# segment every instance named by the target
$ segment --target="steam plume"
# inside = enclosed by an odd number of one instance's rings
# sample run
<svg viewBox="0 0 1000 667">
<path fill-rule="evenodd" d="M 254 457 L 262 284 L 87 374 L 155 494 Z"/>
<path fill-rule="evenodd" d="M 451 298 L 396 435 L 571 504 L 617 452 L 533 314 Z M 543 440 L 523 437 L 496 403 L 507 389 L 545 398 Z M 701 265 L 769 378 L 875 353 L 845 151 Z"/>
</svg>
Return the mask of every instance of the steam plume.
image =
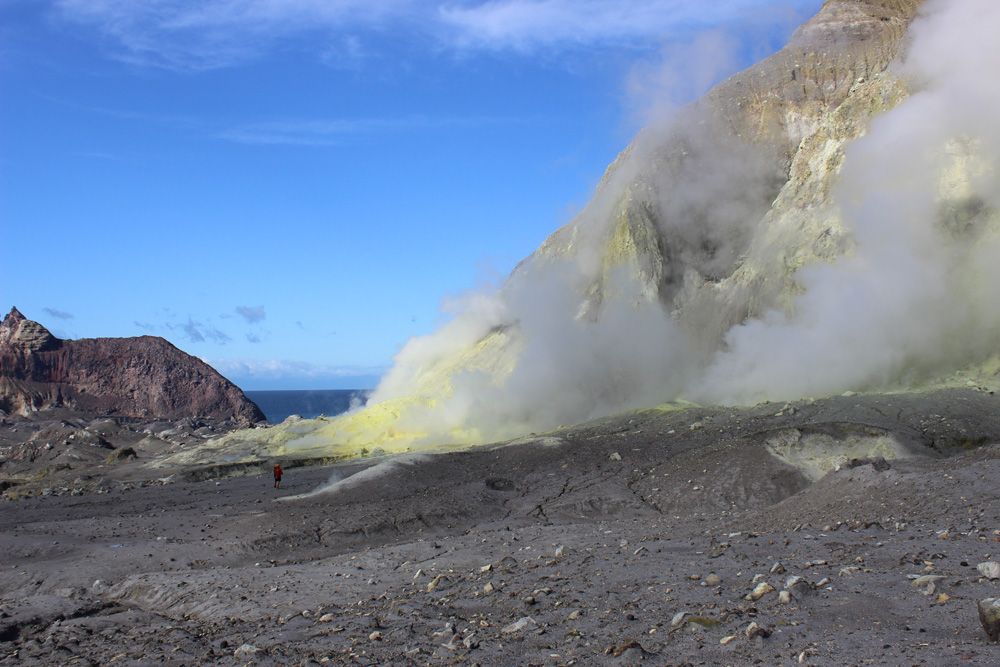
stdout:
<svg viewBox="0 0 1000 667">
<path fill-rule="evenodd" d="M 782 160 L 762 142 L 748 147 L 720 129 L 701 104 L 647 130 L 619 160 L 586 210 L 520 265 L 500 291 L 468 295 L 451 321 L 435 334 L 410 340 L 368 404 L 390 406 L 395 428 L 440 441 L 453 432 L 468 440 L 496 439 L 577 422 L 617 410 L 688 398 L 702 402 L 743 403 L 884 388 L 922 381 L 984 360 L 1000 350 L 1000 284 L 999 184 L 994 165 L 1000 150 L 1000 86 L 995 74 L 1000 70 L 1000 5 L 993 0 L 930 1 L 911 27 L 912 42 L 905 61 L 893 68 L 913 90 L 908 99 L 873 121 L 864 137 L 847 145 L 839 178 L 823 205 L 778 210 L 788 176 L 774 169 Z M 779 215 L 808 218 L 829 236 L 830 254 L 794 265 L 797 247 L 766 247 L 764 234 Z M 752 261 L 766 267 L 769 257 L 775 266 L 740 284 Z"/>
</svg>

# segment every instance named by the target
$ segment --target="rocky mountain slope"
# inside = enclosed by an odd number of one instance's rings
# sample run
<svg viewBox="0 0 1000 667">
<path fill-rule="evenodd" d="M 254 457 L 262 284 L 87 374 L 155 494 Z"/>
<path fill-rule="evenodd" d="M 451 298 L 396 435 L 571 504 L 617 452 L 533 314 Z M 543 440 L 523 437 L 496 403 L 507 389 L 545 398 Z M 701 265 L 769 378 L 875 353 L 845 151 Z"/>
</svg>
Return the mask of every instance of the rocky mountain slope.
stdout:
<svg viewBox="0 0 1000 667">
<path fill-rule="evenodd" d="M 781 51 L 718 85 L 700 100 L 645 129 L 608 169 L 590 205 L 518 266 L 500 291 L 471 298 L 465 310 L 434 334 L 409 341 L 363 411 L 337 420 L 299 424 L 262 433 L 233 433 L 218 445 L 244 453 L 312 449 L 351 454 L 499 440 L 567 425 L 620 410 L 685 399 L 703 403 L 744 404 L 855 392 L 950 386 L 998 388 L 1000 307 L 988 294 L 1000 245 L 1000 220 L 990 123 L 963 115 L 962 95 L 975 88 L 982 110 L 1000 106 L 985 69 L 995 53 L 982 54 L 963 22 L 976 24 L 975 11 L 915 0 L 828 0 Z M 969 45 L 944 58 L 940 40 Z"/>
<path fill-rule="evenodd" d="M 170 420 L 197 417 L 232 420 L 245 426 L 265 420 L 263 413 L 240 389 L 202 361 L 181 351 L 162 338 L 147 336 L 132 338 L 58 339 L 38 323 L 27 319 L 14 307 L 0 325 L 0 411 L 24 414 L 55 407 L 66 408 L 102 416 Z"/>
</svg>

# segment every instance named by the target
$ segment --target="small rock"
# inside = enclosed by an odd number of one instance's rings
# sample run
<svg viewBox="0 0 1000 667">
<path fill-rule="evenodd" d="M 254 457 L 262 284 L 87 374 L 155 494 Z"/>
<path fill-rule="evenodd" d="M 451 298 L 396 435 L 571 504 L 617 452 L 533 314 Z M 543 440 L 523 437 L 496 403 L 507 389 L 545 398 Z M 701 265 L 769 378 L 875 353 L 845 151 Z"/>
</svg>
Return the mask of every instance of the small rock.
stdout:
<svg viewBox="0 0 1000 667">
<path fill-rule="evenodd" d="M 245 658 L 260 652 L 264 649 L 245 643 L 234 651 L 234 657 L 239 658 Z"/>
<path fill-rule="evenodd" d="M 448 582 L 448 577 L 444 575 L 438 575 L 427 585 L 426 592 L 432 592 L 437 588 L 442 585 L 442 582 Z"/>
<path fill-rule="evenodd" d="M 370 633 L 368 637 L 369 641 L 378 641 L 382 640 L 383 636 L 381 632 L 376 630 Z"/>
<path fill-rule="evenodd" d="M 945 578 L 943 575 L 923 575 L 915 578 L 911 583 L 911 587 L 926 587 L 932 584 L 936 584 L 941 580 Z"/>
<path fill-rule="evenodd" d="M 713 573 L 708 575 L 705 579 L 705 583 L 711 586 L 716 586 L 722 583 L 721 577 Z"/>
<path fill-rule="evenodd" d="M 638 656 L 643 657 L 647 655 L 647 651 L 635 640 L 628 640 L 606 650 L 604 654 L 616 657 L 621 657 L 628 652 L 633 652 Z"/>
<path fill-rule="evenodd" d="M 733 641 L 737 637 L 734 635 L 729 635 L 731 636 L 722 637 L 724 638 L 720 639 L 720 644 L 725 645 Z"/>
<path fill-rule="evenodd" d="M 997 643 L 1000 638 L 1000 598 L 985 598 L 978 601 L 978 610 L 981 623 L 989 638 L 990 642 Z"/>
<path fill-rule="evenodd" d="M 491 582 L 488 582 L 484 587 L 484 593 L 488 594 L 492 593 L 495 589 L 495 588 Z"/>
<path fill-rule="evenodd" d="M 982 576 L 990 580 L 995 580 L 1000 579 L 1000 563 L 989 561 L 988 562 L 978 563 L 977 568 Z"/>
<path fill-rule="evenodd" d="M 609 460 L 616 461 L 621 461 L 622 459 L 621 455 L 617 452 L 614 452 L 609 455 Z"/>
<path fill-rule="evenodd" d="M 775 562 L 775 563 L 770 570 L 770 574 L 782 574 L 785 572 L 785 568 L 781 562 Z"/>
<path fill-rule="evenodd" d="M 814 586 L 807 581 L 802 576 L 793 575 L 786 580 L 784 589 L 788 591 L 795 596 L 800 597 L 814 591 Z"/>
<path fill-rule="evenodd" d="M 791 593 L 787 590 L 783 590 L 779 592 L 778 599 L 779 604 L 786 604 L 790 603 L 791 599 Z"/>
<path fill-rule="evenodd" d="M 504 634 L 513 634 L 521 631 L 530 626 L 537 625 L 537 623 L 532 617 L 523 617 L 517 621 L 513 622 L 502 628 L 501 633 Z"/>
<path fill-rule="evenodd" d="M 689 614 L 689 612 L 684 611 L 678 612 L 672 617 L 671 624 L 672 627 L 676 627 L 682 624 L 684 620 Z"/>
<path fill-rule="evenodd" d="M 320 622 L 330 622 L 336 620 L 336 615 L 332 613 L 323 614 L 319 619 Z"/>
<path fill-rule="evenodd" d="M 770 635 L 770 632 L 756 622 L 754 621 L 749 624 L 745 630 L 746 637 L 751 640 L 757 637 L 766 638 Z"/>
<path fill-rule="evenodd" d="M 775 590 L 773 586 L 767 582 L 761 582 L 756 586 L 752 592 L 747 595 L 745 599 L 749 601 L 756 601 L 768 593 Z"/>
</svg>

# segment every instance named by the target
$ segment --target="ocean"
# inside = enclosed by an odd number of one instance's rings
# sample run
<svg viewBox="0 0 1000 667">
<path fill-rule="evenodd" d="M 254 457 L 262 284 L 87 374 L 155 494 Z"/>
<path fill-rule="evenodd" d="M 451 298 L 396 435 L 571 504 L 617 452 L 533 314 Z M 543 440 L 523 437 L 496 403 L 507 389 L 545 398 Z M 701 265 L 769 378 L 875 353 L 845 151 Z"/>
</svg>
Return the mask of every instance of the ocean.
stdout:
<svg viewBox="0 0 1000 667">
<path fill-rule="evenodd" d="M 278 424 L 294 413 L 308 419 L 322 415 L 333 416 L 346 412 L 351 406 L 351 401 L 356 398 L 363 403 L 370 390 L 342 390 L 284 390 L 262 391 L 245 391 L 244 394 L 261 408 L 270 423 Z"/>
</svg>

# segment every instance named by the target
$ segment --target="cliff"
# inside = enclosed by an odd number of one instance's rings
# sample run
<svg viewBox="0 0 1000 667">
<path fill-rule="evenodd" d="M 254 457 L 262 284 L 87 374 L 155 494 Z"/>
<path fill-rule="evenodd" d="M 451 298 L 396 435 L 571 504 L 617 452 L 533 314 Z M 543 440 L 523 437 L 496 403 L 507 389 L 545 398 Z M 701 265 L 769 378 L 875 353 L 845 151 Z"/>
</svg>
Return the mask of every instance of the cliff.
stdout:
<svg viewBox="0 0 1000 667">
<path fill-rule="evenodd" d="M 27 319 L 14 307 L 0 325 L 0 408 L 9 413 L 26 413 L 52 407 L 67 407 L 85 412 L 109 416 L 160 419 L 176 419 L 195 416 L 234 420 L 246 425 L 265 420 L 263 413 L 241 390 L 204 362 L 183 352 L 162 338 L 149 336 L 130 338 L 58 339 L 38 323 Z"/>
</svg>

